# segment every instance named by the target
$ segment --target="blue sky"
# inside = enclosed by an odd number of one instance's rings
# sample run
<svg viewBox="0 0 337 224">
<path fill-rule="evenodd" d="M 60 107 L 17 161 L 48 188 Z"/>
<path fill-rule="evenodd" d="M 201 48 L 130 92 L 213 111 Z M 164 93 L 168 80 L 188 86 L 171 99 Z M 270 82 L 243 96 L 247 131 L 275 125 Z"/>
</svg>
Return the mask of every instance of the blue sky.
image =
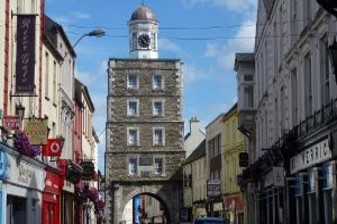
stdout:
<svg viewBox="0 0 337 224">
<path fill-rule="evenodd" d="M 234 56 L 236 52 L 252 52 L 254 45 L 256 13 L 257 0 L 145 0 L 145 4 L 152 9 L 160 23 L 159 28 L 159 58 L 180 58 L 184 63 L 184 109 L 185 133 L 189 132 L 188 119 L 195 116 L 201 121 L 201 127 L 203 128 L 221 113 L 226 111 L 237 101 L 237 86 L 235 73 L 233 69 L 234 65 Z M 63 26 L 71 42 L 75 43 L 81 35 L 97 28 L 102 28 L 106 30 L 106 36 L 100 38 L 94 37 L 86 37 L 74 48 L 77 54 L 76 67 L 76 77 L 87 86 L 95 106 L 94 124 L 96 132 L 100 134 L 105 129 L 106 115 L 107 75 L 107 62 L 110 57 L 129 58 L 128 31 L 127 23 L 132 13 L 143 2 L 139 0 L 46 0 L 46 12 L 48 16 Z M 104 170 L 105 132 L 100 136 L 99 153 L 99 169 Z"/>
</svg>

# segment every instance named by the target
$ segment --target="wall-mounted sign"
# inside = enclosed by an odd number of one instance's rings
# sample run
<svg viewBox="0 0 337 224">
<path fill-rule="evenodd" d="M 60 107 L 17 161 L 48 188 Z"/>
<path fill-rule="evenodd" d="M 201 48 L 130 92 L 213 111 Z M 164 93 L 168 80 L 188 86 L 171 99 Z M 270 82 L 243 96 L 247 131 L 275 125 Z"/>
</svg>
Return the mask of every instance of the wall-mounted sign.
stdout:
<svg viewBox="0 0 337 224">
<path fill-rule="evenodd" d="M 290 173 L 293 174 L 299 171 L 310 167 L 314 165 L 328 160 L 332 158 L 332 153 L 330 148 L 329 147 L 329 141 L 330 140 L 326 139 L 314 145 L 299 153 L 295 156 L 290 159 Z"/>
<path fill-rule="evenodd" d="M 36 24 L 35 26 L 36 20 L 36 15 L 17 15 L 17 33 L 16 37 L 17 39 L 16 68 L 16 85 L 15 94 L 33 94 L 35 90 L 35 77 L 34 79 L 35 73 L 35 40 Z"/>
<path fill-rule="evenodd" d="M 94 176 L 95 170 L 95 168 L 93 162 L 89 161 L 85 161 L 80 164 L 80 165 L 83 169 L 83 171 L 81 175 L 81 179 L 84 180 L 92 180 Z"/>
<path fill-rule="evenodd" d="M 47 143 L 48 128 L 47 119 L 31 118 L 27 118 L 29 119 L 24 119 L 24 130 L 32 145 L 46 145 Z"/>
<path fill-rule="evenodd" d="M 220 181 L 208 181 L 207 188 L 207 195 L 211 197 L 216 197 L 221 195 L 221 185 Z"/>
<path fill-rule="evenodd" d="M 2 125 L 6 130 L 11 131 L 16 131 L 20 130 L 21 125 L 21 121 L 19 116 L 15 116 L 14 114 L 14 116 L 4 115 L 2 119 Z"/>
</svg>

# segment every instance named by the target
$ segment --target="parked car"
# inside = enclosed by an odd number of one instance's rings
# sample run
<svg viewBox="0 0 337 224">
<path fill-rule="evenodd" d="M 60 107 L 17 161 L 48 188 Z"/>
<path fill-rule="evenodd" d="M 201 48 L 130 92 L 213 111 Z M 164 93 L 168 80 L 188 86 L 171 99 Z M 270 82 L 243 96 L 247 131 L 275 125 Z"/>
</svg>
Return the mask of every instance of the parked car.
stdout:
<svg viewBox="0 0 337 224">
<path fill-rule="evenodd" d="M 226 224 L 228 223 L 224 220 L 218 217 L 198 217 L 193 220 L 193 224 Z"/>
</svg>

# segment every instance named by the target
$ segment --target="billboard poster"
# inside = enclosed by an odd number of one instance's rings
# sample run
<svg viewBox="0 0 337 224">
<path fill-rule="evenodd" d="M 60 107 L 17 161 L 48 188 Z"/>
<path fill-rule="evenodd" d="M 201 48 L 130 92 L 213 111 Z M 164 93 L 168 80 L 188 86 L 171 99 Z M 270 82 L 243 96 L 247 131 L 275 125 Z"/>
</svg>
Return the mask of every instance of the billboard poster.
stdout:
<svg viewBox="0 0 337 224">
<path fill-rule="evenodd" d="M 35 86 L 34 82 L 35 78 L 35 45 L 36 15 L 17 15 L 17 43 L 16 66 L 16 83 L 15 94 L 35 94 Z"/>
</svg>

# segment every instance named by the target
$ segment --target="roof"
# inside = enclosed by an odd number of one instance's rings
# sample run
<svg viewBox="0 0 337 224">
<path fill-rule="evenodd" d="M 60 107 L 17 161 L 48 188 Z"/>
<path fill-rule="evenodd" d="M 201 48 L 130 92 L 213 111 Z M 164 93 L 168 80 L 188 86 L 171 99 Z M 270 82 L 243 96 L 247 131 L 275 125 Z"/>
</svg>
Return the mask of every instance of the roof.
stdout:
<svg viewBox="0 0 337 224">
<path fill-rule="evenodd" d="M 57 50 L 57 34 L 58 32 L 61 36 L 66 45 L 69 50 L 69 53 L 74 57 L 76 57 L 76 54 L 65 32 L 62 26 L 47 16 L 45 16 L 45 35 L 48 40 L 52 46 L 53 45 Z"/>
<path fill-rule="evenodd" d="M 143 4 L 137 8 L 133 13 L 131 16 L 130 21 L 143 20 L 153 21 L 157 21 L 155 14 L 153 13 L 151 9 Z"/>
<path fill-rule="evenodd" d="M 233 112 L 237 110 L 237 101 L 225 114 L 223 117 L 223 120 L 226 120 Z"/>
<path fill-rule="evenodd" d="M 186 164 L 194 161 L 200 158 L 205 156 L 206 154 L 206 140 L 203 140 L 196 148 L 191 154 L 188 158 L 185 159 L 184 164 Z"/>
</svg>

